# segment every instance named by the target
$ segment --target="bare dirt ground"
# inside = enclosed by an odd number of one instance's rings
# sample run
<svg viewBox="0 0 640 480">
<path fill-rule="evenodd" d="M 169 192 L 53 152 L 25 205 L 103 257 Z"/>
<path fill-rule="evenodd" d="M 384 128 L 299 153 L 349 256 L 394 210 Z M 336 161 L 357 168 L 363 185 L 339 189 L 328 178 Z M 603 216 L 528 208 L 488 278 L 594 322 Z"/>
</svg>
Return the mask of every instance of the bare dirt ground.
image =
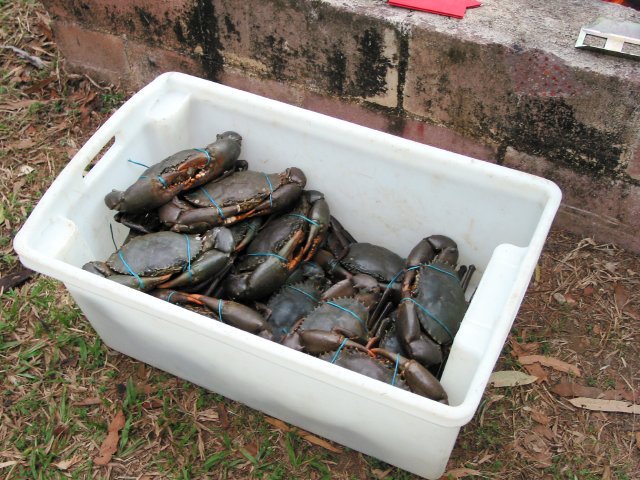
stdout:
<svg viewBox="0 0 640 480">
<path fill-rule="evenodd" d="M 359 453 L 331 443 L 110 350 L 100 340 L 59 282 L 35 274 L 21 283 L 13 276 L 23 274 L 11 241 L 35 204 L 69 159 L 130 93 L 67 72 L 55 48 L 45 11 L 36 3 L 0 1 L 0 176 L 0 276 L 6 284 L 0 298 L 0 478 L 271 478 L 408 479 L 417 477 Z M 555 479 L 640 479 L 640 354 L 640 258 L 611 245 L 553 230 L 512 330 L 495 370 L 536 376 L 533 383 L 517 386 L 489 386 L 474 419 L 461 430 L 444 478 Z"/>
</svg>

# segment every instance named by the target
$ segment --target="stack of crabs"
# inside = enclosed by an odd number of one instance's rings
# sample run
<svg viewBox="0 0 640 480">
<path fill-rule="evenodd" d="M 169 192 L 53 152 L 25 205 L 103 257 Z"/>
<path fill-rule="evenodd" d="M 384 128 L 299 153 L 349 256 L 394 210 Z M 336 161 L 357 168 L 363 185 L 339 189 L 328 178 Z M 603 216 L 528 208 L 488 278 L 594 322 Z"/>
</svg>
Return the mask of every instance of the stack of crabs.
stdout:
<svg viewBox="0 0 640 480">
<path fill-rule="evenodd" d="M 291 167 L 280 173 L 265 173 L 249 170 L 246 160 L 239 160 L 242 138 L 237 132 L 224 132 L 205 148 L 181 151 L 148 168 L 126 191 L 113 191 L 104 198 L 108 207 L 117 211 L 115 219 L 131 229 L 125 243 L 104 262 L 87 262 L 84 269 L 228 324 L 346 368 L 446 404 L 448 396 L 437 379 L 467 308 L 465 295 L 474 267 L 457 266 L 458 250 L 455 241 L 443 235 L 432 235 L 420 241 L 405 259 L 384 247 L 356 241 L 330 213 L 329 205 L 321 192 L 305 189 L 306 177 L 299 168 Z"/>
</svg>

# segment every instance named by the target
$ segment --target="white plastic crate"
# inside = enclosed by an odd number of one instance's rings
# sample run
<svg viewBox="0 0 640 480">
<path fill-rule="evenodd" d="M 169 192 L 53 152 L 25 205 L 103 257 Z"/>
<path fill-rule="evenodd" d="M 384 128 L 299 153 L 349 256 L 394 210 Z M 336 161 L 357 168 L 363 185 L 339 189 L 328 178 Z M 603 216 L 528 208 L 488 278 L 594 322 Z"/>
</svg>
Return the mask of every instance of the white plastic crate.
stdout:
<svg viewBox="0 0 640 480">
<path fill-rule="evenodd" d="M 443 473 L 460 428 L 472 418 L 515 317 L 560 202 L 561 193 L 555 184 L 537 177 L 417 143 L 179 73 L 162 74 L 123 105 L 81 149 L 47 191 L 15 239 L 14 246 L 25 266 L 62 281 L 104 342 L 111 348 L 268 414 L 422 476 L 435 479 Z M 478 268 L 472 287 L 478 288 L 455 340 L 442 380 L 451 404 L 446 406 L 257 337 L 82 270 L 81 266 L 89 260 L 104 259 L 114 251 L 108 225 L 113 224 L 119 245 L 128 231 L 114 221 L 102 198 L 114 188 L 124 189 L 139 176 L 141 168 L 127 159 L 150 165 L 177 151 L 209 144 L 217 133 L 234 129 L 243 136 L 241 158 L 249 160 L 250 168 L 272 173 L 293 165 L 304 169 L 310 188 L 324 192 L 333 213 L 357 239 L 383 245 L 405 256 L 422 237 L 442 233 L 458 241 L 462 264 L 475 264 Z M 85 168 L 115 137 L 113 144 L 87 174 Z"/>
</svg>

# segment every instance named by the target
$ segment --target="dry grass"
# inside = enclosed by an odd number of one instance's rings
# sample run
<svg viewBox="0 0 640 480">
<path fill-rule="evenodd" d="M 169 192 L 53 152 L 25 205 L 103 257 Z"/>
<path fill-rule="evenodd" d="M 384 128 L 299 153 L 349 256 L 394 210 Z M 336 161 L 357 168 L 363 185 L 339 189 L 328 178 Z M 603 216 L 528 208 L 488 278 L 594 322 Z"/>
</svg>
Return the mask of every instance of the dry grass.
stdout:
<svg viewBox="0 0 640 480">
<path fill-rule="evenodd" d="M 0 419 L 0 477 L 7 478 L 338 478 L 384 478 L 407 479 L 416 477 L 353 451 L 333 452 L 255 411 L 135 361 L 105 347 L 59 283 L 36 275 L 30 281 L 0 296 Z M 545 366 L 533 371 L 548 378 L 542 382 L 520 387 L 488 388 L 475 418 L 461 432 L 449 464 L 451 477 L 489 478 L 626 479 L 640 478 L 639 419 L 631 414 L 592 412 L 569 404 L 565 382 L 570 381 L 592 396 L 638 402 L 640 359 L 638 348 L 640 328 L 640 259 L 612 245 L 600 245 L 553 230 L 535 276 L 496 369 L 528 371 L 518 360 L 523 354 L 540 354 L 576 365 L 581 373 L 579 379 Z M 47 18 L 40 6 L 29 2 L 0 2 L 0 44 L 15 46 L 47 63 L 42 70 L 9 49 L 1 49 L 2 79 L 0 83 L 0 175 L 0 277 L 20 268 L 10 242 L 39 198 L 72 155 L 128 94 L 96 84 L 88 77 L 66 74 L 53 44 Z M 111 421 L 122 410 L 125 421 L 110 462 L 103 467 L 95 464 Z"/>
</svg>

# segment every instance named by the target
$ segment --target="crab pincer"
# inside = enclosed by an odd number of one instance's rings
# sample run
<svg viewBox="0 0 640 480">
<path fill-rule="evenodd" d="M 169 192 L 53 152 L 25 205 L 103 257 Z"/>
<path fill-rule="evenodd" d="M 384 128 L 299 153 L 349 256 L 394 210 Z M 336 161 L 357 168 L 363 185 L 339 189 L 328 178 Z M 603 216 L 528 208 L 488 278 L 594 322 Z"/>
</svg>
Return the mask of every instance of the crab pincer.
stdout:
<svg viewBox="0 0 640 480">
<path fill-rule="evenodd" d="M 203 149 L 194 148 L 178 152 L 147 168 L 139 178 L 124 191 L 114 190 L 106 195 L 104 201 L 108 208 L 126 213 L 141 213 L 149 211 L 164 205 L 181 192 L 204 184 L 235 168 L 240 152 L 242 138 L 238 133 L 229 131 L 218 135 L 216 141 L 208 145 Z"/>
<path fill-rule="evenodd" d="M 399 354 L 395 354 L 379 348 L 373 348 L 371 352 L 397 364 L 399 372 L 412 392 L 448 405 L 448 396 L 441 384 L 432 374 L 417 361 L 405 358 Z"/>
<path fill-rule="evenodd" d="M 152 295 L 171 303 L 187 303 L 204 306 L 208 309 L 222 322 L 269 340 L 273 339 L 270 327 L 261 314 L 255 310 L 245 305 L 236 302 L 198 294 L 193 294 L 167 289 L 159 289 L 152 292 Z"/>
</svg>

